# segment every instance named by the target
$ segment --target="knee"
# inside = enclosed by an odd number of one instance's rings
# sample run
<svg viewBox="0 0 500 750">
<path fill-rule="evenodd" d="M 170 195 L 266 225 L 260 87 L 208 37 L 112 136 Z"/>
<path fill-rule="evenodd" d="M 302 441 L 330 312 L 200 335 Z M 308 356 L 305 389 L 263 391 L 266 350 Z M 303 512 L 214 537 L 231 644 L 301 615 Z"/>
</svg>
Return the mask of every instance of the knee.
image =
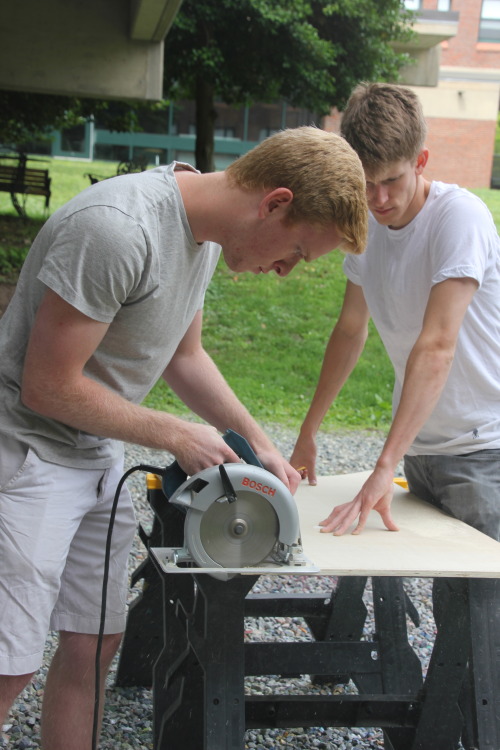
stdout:
<svg viewBox="0 0 500 750">
<path fill-rule="evenodd" d="M 68 663 L 74 665 L 92 662 L 95 660 L 98 639 L 97 635 L 75 633 L 66 631 L 61 631 L 59 635 L 59 645 L 58 650 L 61 658 Z M 122 633 L 110 634 L 103 636 L 101 648 L 101 660 L 103 664 L 110 663 L 119 647 L 122 639 Z"/>
<path fill-rule="evenodd" d="M 10 707 L 17 697 L 30 682 L 35 672 L 27 674 L 19 675 L 0 675 L 0 705 L 2 709 L 0 712 L 0 716 L 4 711 L 8 711 Z"/>
</svg>

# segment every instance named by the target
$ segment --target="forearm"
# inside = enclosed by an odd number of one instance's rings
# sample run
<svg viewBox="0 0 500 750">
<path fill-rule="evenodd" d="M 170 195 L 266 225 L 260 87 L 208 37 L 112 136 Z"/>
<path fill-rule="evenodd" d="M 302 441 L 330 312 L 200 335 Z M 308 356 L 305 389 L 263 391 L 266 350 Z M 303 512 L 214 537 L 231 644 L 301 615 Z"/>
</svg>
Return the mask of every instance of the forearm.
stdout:
<svg viewBox="0 0 500 750">
<path fill-rule="evenodd" d="M 23 397 L 24 403 L 35 411 L 86 432 L 97 435 L 167 451 L 173 455 L 189 476 L 211 466 L 238 460 L 236 455 L 212 426 L 188 422 L 172 415 L 133 404 L 88 378 L 77 379 L 55 380 L 50 388 L 26 388 Z"/>
<path fill-rule="evenodd" d="M 34 411 L 79 430 L 100 436 L 143 445 L 147 447 L 166 450 L 175 454 L 178 443 L 188 439 L 186 432 L 187 425 L 184 421 L 167 413 L 132 404 L 122 397 L 84 375 L 70 381 L 66 379 L 52 380 L 50 387 L 41 379 L 30 379 L 29 384 L 25 384 L 22 391 L 22 399 L 24 404 Z"/>
<path fill-rule="evenodd" d="M 400 401 L 382 451 L 377 462 L 377 467 L 394 471 L 398 463 L 403 457 L 432 413 L 446 383 L 453 359 L 453 352 L 451 348 L 440 350 L 430 349 L 417 344 L 412 351 L 408 359 Z"/>
</svg>

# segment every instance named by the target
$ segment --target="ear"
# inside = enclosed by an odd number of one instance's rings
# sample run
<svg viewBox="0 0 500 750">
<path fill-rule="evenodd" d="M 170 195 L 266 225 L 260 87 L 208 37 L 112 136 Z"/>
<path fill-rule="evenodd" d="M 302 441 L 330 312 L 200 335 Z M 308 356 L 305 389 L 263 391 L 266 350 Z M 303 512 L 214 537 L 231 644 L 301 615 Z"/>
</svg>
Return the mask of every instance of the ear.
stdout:
<svg viewBox="0 0 500 750">
<path fill-rule="evenodd" d="M 264 196 L 259 206 L 259 218 L 263 218 L 277 210 L 285 209 L 289 206 L 293 199 L 293 192 L 287 188 L 280 188 L 275 189 Z"/>
<path fill-rule="evenodd" d="M 416 174 L 422 174 L 423 171 L 427 163 L 429 155 L 429 151 L 427 148 L 423 148 L 419 153 L 417 157 L 416 164 Z"/>
</svg>

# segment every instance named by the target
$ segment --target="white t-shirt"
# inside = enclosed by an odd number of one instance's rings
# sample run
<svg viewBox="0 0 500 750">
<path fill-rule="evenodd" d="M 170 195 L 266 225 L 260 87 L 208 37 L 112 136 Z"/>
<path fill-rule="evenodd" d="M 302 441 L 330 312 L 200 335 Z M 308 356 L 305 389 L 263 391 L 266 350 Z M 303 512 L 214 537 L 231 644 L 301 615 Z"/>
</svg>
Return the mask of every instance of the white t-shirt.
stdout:
<svg viewBox="0 0 500 750">
<path fill-rule="evenodd" d="M 354 284 L 361 285 L 370 313 L 394 367 L 393 413 L 399 404 L 407 359 L 420 332 L 431 286 L 450 278 L 474 278 L 479 286 L 469 306 L 459 333 L 455 356 L 448 379 L 435 409 L 415 440 L 408 454 L 463 454 L 483 449 L 500 447 L 500 241 L 490 212 L 479 198 L 455 185 L 433 182 L 423 208 L 406 227 L 396 230 L 380 225 L 370 216 L 369 240 L 366 252 L 360 256 L 347 256 L 344 262 L 345 273 Z"/>
</svg>

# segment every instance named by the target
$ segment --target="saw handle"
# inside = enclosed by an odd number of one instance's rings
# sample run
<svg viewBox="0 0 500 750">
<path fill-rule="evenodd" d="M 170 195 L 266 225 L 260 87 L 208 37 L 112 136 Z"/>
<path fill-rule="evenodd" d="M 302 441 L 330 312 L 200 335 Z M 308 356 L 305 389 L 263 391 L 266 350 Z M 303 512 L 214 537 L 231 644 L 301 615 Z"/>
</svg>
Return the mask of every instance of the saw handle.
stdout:
<svg viewBox="0 0 500 750">
<path fill-rule="evenodd" d="M 241 458 L 248 464 L 254 465 L 264 469 L 263 464 L 262 464 L 245 438 L 229 428 L 223 436 L 223 439 L 230 448 Z"/>
<path fill-rule="evenodd" d="M 181 484 L 186 481 L 187 475 L 178 463 L 179 462 L 175 461 L 167 467 L 162 478 L 162 490 L 166 497 L 170 498 Z"/>
<path fill-rule="evenodd" d="M 249 464 L 264 468 L 260 461 L 245 438 L 229 428 L 222 437 L 225 442 L 239 457 Z M 187 480 L 188 476 L 178 463 L 179 462 L 175 461 L 166 468 L 162 481 L 162 489 L 167 498 L 170 498 L 181 484 Z"/>
</svg>

